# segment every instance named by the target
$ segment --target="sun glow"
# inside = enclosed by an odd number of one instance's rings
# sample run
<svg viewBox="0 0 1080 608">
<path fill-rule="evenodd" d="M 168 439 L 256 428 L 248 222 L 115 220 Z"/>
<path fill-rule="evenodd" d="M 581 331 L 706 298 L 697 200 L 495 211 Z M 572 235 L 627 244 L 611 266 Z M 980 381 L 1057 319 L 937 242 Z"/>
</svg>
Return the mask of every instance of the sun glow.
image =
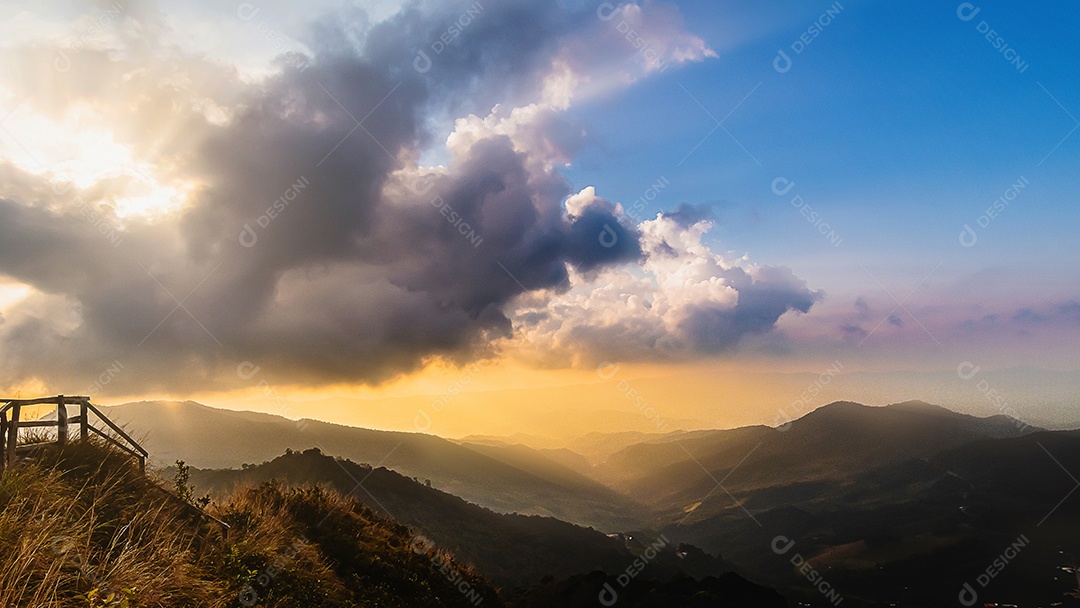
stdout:
<svg viewBox="0 0 1080 608">
<path fill-rule="evenodd" d="M 28 296 L 33 290 L 30 286 L 20 283 L 0 283 L 0 314 L 2 314 L 8 309 Z"/>
<path fill-rule="evenodd" d="M 118 218 L 162 216 L 181 208 L 192 185 L 183 183 L 166 183 L 155 165 L 137 159 L 131 147 L 118 141 L 92 108 L 82 105 L 74 107 L 65 114 L 62 120 L 56 120 L 35 111 L 27 105 L 8 99 L 8 115 L 0 121 L 0 155 L 21 171 L 49 179 L 57 195 L 64 195 L 71 185 L 81 190 L 94 189 L 98 202 L 109 205 Z"/>
</svg>

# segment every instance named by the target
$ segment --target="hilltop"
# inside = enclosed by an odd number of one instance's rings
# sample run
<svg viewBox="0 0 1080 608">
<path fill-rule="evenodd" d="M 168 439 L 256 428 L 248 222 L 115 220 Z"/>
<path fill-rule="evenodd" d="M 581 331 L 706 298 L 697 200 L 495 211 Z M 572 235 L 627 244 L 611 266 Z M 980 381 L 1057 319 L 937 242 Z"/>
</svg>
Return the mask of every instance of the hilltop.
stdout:
<svg viewBox="0 0 1080 608">
<path fill-rule="evenodd" d="M 43 450 L 37 459 L 20 463 L 2 476 L 4 493 L 0 493 L 0 606 L 177 607 L 216 606 L 345 607 L 372 605 L 402 607 L 500 605 L 491 584 L 441 549 L 416 538 L 409 529 L 371 511 L 360 502 L 323 488 L 289 488 L 270 483 L 238 492 L 210 510 L 231 526 L 227 532 L 144 476 L 126 458 L 94 444 L 82 442 Z"/>
</svg>

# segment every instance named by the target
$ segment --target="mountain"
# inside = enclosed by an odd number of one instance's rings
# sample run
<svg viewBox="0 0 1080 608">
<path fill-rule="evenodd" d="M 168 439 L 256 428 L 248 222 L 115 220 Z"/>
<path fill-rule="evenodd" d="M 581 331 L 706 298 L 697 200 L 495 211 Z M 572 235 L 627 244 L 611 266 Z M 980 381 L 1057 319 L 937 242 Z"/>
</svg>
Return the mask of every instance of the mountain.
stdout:
<svg viewBox="0 0 1080 608">
<path fill-rule="evenodd" d="M 700 433 L 708 434 L 716 431 L 698 431 L 694 432 L 676 431 L 665 433 L 649 433 L 637 431 L 618 431 L 614 432 L 590 432 L 582 435 L 557 439 L 522 433 L 505 436 L 473 435 L 463 437 L 460 442 L 471 445 L 477 444 L 491 446 L 523 445 L 541 452 L 557 450 L 568 451 L 592 465 L 601 464 L 613 454 L 636 444 L 668 441 L 673 437 L 694 435 Z"/>
<path fill-rule="evenodd" d="M 289 449 L 302 450 L 313 447 L 356 462 L 388 467 L 404 475 L 430 480 L 433 486 L 496 511 L 548 516 L 613 532 L 638 527 L 649 515 L 641 505 L 565 466 L 538 456 L 540 460 L 526 464 L 519 458 L 496 458 L 485 448 L 474 449 L 432 435 L 371 430 L 307 420 L 297 421 L 266 414 L 220 410 L 192 402 L 139 402 L 110 407 L 105 411 L 112 419 L 126 426 L 151 454 L 155 462 L 163 466 L 179 459 L 199 468 L 235 467 L 267 461 Z"/>
<path fill-rule="evenodd" d="M 1056 605 L 1077 583 L 1061 571 L 1076 554 L 1080 532 L 1080 497 L 1075 472 L 1080 471 L 1080 432 L 1038 432 L 1020 437 L 978 440 L 925 459 L 915 459 L 874 468 L 844 481 L 822 482 L 795 498 L 790 493 L 781 501 L 768 492 L 722 495 L 714 500 L 729 507 L 681 526 L 671 524 L 663 530 L 673 539 L 692 539 L 708 551 L 721 552 L 766 584 L 798 590 L 801 580 L 792 577 L 791 561 L 778 556 L 771 547 L 777 535 L 795 541 L 794 550 L 823 574 L 851 606 L 938 606 L 952 604 L 965 581 L 973 585 L 989 569 L 995 573 L 979 596 L 989 604 Z M 737 498 L 747 512 L 733 507 Z"/>
<path fill-rule="evenodd" d="M 906 402 L 883 407 L 871 407 L 849 402 L 836 402 L 818 409 L 780 429 L 758 426 L 719 431 L 672 434 L 650 442 L 633 445 L 617 452 L 597 468 L 596 478 L 613 488 L 663 513 L 668 519 L 680 519 L 692 512 L 691 519 L 709 515 L 709 507 L 696 504 L 723 480 L 726 491 L 772 493 L 774 502 L 797 500 L 802 490 L 812 491 L 817 483 L 849 481 L 854 475 L 892 463 L 928 457 L 979 439 L 1014 437 L 1039 430 L 1004 416 L 977 418 L 919 402 Z"/>
<path fill-rule="evenodd" d="M 620 536 L 608 535 L 548 517 L 496 513 L 382 467 L 373 468 L 323 454 L 315 448 L 301 452 L 291 452 L 261 465 L 248 466 L 241 470 L 191 470 L 191 482 L 199 493 L 209 492 L 214 496 L 227 496 L 242 488 L 276 480 L 291 486 L 326 485 L 356 498 L 373 510 L 413 529 L 503 587 L 526 587 L 539 583 L 544 576 L 564 577 L 596 570 L 617 572 L 627 567 L 645 547 L 640 547 Z M 692 558 L 674 556 L 677 547 L 671 545 L 650 563 L 649 574 L 657 578 L 666 578 L 677 574 L 718 575 L 732 570 L 721 561 L 697 551 Z"/>
<path fill-rule="evenodd" d="M 534 449 L 522 444 L 504 445 L 492 445 L 461 443 L 469 449 L 539 477 L 567 487 L 594 488 L 598 483 L 589 476 L 592 467 L 584 456 L 565 448 L 555 449 Z"/>
<path fill-rule="evenodd" d="M 876 408 L 837 402 L 794 421 L 786 431 L 757 427 L 721 431 L 705 437 L 637 445 L 614 455 L 607 465 L 622 467 L 627 490 L 663 512 L 661 532 L 676 542 L 691 542 L 736 564 L 759 582 L 779 588 L 799 602 L 821 602 L 822 596 L 795 566 L 804 562 L 844 598 L 844 606 L 939 606 L 953 603 L 965 582 L 976 585 L 981 574 L 987 586 L 978 586 L 981 601 L 1003 605 L 1054 605 L 1077 583 L 1063 571 L 1080 537 L 1080 432 L 1050 432 L 1021 425 L 1006 417 L 972 418 L 917 401 Z M 778 543 L 795 547 L 785 554 L 774 550 Z"/>
</svg>

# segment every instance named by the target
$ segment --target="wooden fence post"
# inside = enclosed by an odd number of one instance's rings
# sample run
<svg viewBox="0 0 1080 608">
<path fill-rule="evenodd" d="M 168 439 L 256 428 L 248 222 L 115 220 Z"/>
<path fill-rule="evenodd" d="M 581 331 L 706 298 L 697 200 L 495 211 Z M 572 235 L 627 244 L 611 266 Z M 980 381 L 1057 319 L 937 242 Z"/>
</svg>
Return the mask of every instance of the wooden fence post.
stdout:
<svg viewBox="0 0 1080 608">
<path fill-rule="evenodd" d="M 80 403 L 80 417 L 81 423 L 80 440 L 84 442 L 88 441 L 88 410 L 85 400 Z"/>
<path fill-rule="evenodd" d="M 68 433 L 68 416 L 65 403 L 64 395 L 59 395 L 57 398 L 57 443 L 61 446 L 66 445 Z"/>
<path fill-rule="evenodd" d="M 6 462 L 9 467 L 15 463 L 16 455 L 16 449 L 18 437 L 18 425 L 19 427 L 21 405 L 17 403 L 11 409 L 12 414 L 11 421 L 8 430 L 6 452 Z"/>
<path fill-rule="evenodd" d="M 0 449 L 6 445 L 6 438 L 9 426 L 6 412 L 0 414 Z M 0 472 L 5 471 L 6 459 L 6 449 L 0 457 Z"/>
</svg>

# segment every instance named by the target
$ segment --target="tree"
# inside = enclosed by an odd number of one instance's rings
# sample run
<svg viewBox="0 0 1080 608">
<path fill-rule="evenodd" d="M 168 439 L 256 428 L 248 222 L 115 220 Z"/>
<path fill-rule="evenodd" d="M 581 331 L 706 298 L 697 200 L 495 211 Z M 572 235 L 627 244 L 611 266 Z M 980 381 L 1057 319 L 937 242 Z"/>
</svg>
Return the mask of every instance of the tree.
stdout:
<svg viewBox="0 0 1080 608">
<path fill-rule="evenodd" d="M 190 482 L 190 468 L 183 459 L 175 462 L 177 469 L 174 479 L 174 484 L 175 492 L 179 498 L 190 504 L 205 508 L 211 501 L 209 493 L 199 498 L 195 498 L 194 486 Z"/>
<path fill-rule="evenodd" d="M 175 462 L 177 469 L 174 478 L 174 486 L 176 495 L 186 502 L 193 503 L 194 499 L 194 489 L 190 483 L 190 471 L 184 460 L 176 460 Z"/>
</svg>

